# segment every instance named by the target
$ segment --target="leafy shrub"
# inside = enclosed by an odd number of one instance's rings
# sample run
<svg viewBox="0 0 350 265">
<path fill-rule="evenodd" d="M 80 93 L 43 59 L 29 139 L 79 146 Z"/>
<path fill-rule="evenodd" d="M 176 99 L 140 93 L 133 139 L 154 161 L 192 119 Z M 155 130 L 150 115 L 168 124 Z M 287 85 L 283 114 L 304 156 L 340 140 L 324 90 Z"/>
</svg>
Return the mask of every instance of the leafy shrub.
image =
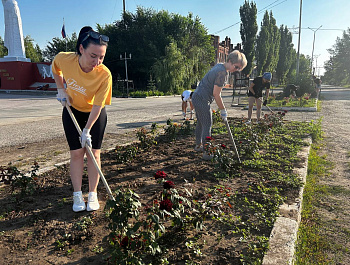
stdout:
<svg viewBox="0 0 350 265">
<path fill-rule="evenodd" d="M 129 93 L 130 95 L 130 97 L 139 98 L 144 98 L 154 96 L 164 96 L 164 92 L 158 91 L 157 90 L 151 91 L 143 91 L 139 90 L 141 91 L 134 91 Z"/>
<path fill-rule="evenodd" d="M 20 195 L 33 194 L 37 188 L 36 181 L 38 177 L 38 174 L 39 166 L 37 162 L 34 162 L 34 164 L 29 172 L 22 172 L 15 167 L 10 165 L 8 166 L 1 166 L 0 169 L 0 182 L 10 183 L 12 189 L 12 193 L 19 189 Z"/>
</svg>

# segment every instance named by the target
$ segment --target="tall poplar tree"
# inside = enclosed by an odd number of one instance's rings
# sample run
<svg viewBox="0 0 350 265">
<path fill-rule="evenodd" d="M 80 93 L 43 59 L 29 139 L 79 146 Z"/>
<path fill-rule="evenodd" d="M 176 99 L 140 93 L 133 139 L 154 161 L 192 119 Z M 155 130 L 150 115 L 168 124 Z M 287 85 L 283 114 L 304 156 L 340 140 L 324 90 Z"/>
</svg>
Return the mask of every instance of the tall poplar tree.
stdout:
<svg viewBox="0 0 350 265">
<path fill-rule="evenodd" d="M 269 27 L 270 21 L 268 12 L 266 11 L 264 15 L 263 20 L 261 23 L 261 28 L 258 36 L 257 39 L 256 54 L 257 70 L 258 75 L 261 75 L 264 70 L 265 72 L 267 61 L 268 53 L 270 49 L 270 45 L 269 41 L 270 37 Z"/>
<path fill-rule="evenodd" d="M 257 38 L 257 47 L 256 51 L 257 61 L 257 69 L 259 75 L 263 73 L 268 71 L 273 72 L 275 71 L 277 66 L 279 55 L 280 35 L 278 27 L 276 26 L 276 22 L 271 11 L 270 14 L 266 11 L 263 20 L 261 24 L 261 29 L 259 34 Z"/>
<path fill-rule="evenodd" d="M 270 48 L 268 56 L 269 65 L 268 63 L 266 71 L 275 72 L 276 70 L 279 58 L 279 56 L 280 38 L 281 38 L 278 26 L 276 24 L 276 20 L 273 16 L 272 11 L 270 11 L 270 26 L 269 24 L 270 32 Z"/>
<path fill-rule="evenodd" d="M 287 75 L 289 72 L 291 68 L 293 61 L 292 62 L 293 56 L 293 50 L 292 35 L 288 28 L 282 24 L 279 29 L 281 38 L 280 41 L 279 54 L 279 58 L 276 70 L 277 77 L 279 81 L 279 83 L 285 83 Z"/>
<path fill-rule="evenodd" d="M 253 63 L 255 59 L 256 35 L 258 30 L 257 19 L 257 12 L 256 3 L 252 2 L 246 0 L 244 4 L 240 8 L 240 16 L 241 18 L 240 31 L 242 42 L 243 50 L 248 62 L 246 68 L 242 72 L 247 75 L 249 75 L 253 68 Z"/>
</svg>

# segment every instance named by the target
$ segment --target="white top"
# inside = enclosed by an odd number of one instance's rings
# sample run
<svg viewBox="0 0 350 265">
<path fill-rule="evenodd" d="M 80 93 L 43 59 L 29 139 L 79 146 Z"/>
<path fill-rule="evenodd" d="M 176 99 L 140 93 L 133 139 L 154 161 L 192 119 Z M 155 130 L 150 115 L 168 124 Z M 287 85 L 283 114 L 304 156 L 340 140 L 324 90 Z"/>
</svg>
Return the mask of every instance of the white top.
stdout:
<svg viewBox="0 0 350 265">
<path fill-rule="evenodd" d="M 191 101 L 190 96 L 190 94 L 193 92 L 190 90 L 186 90 L 182 93 L 183 99 L 183 101 L 187 102 L 185 101 Z"/>
</svg>

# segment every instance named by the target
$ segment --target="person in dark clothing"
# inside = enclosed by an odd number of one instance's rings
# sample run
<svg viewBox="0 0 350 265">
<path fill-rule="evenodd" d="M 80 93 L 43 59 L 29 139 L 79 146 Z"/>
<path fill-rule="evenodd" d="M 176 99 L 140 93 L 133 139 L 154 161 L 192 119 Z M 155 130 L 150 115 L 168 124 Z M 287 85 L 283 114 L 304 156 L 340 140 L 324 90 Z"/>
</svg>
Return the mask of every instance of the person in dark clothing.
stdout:
<svg viewBox="0 0 350 265">
<path fill-rule="evenodd" d="M 256 115 L 257 113 L 257 121 L 258 123 L 260 119 L 262 103 L 265 105 L 267 104 L 267 99 L 269 95 L 270 84 L 271 78 L 272 80 L 272 75 L 270 72 L 266 72 L 261 76 L 254 79 L 249 88 L 248 97 L 249 106 L 248 111 L 248 121 L 245 123 L 249 124 L 251 123 L 251 119 L 254 103 L 256 103 L 257 110 Z M 263 98 L 262 91 L 263 89 L 266 89 L 266 98 L 263 102 Z"/>
</svg>

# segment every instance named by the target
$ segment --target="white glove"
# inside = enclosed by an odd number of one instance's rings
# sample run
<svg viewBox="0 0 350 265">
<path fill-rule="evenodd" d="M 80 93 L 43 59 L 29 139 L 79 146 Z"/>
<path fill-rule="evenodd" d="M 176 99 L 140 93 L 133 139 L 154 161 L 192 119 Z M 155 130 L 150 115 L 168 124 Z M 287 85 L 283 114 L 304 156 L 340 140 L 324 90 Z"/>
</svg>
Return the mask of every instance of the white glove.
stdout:
<svg viewBox="0 0 350 265">
<path fill-rule="evenodd" d="M 227 120 L 227 113 L 226 109 L 221 109 L 220 114 L 223 121 Z"/>
<path fill-rule="evenodd" d="M 63 88 L 58 88 L 57 90 L 58 94 L 57 95 L 57 99 L 62 105 L 63 106 L 67 105 L 65 104 L 67 103 L 70 107 L 70 104 L 69 99 L 67 94 Z"/>
<path fill-rule="evenodd" d="M 82 147 L 82 148 L 86 147 L 86 143 L 91 149 L 92 145 L 92 141 L 90 133 L 90 129 L 84 128 L 81 135 L 80 140 Z"/>
</svg>

